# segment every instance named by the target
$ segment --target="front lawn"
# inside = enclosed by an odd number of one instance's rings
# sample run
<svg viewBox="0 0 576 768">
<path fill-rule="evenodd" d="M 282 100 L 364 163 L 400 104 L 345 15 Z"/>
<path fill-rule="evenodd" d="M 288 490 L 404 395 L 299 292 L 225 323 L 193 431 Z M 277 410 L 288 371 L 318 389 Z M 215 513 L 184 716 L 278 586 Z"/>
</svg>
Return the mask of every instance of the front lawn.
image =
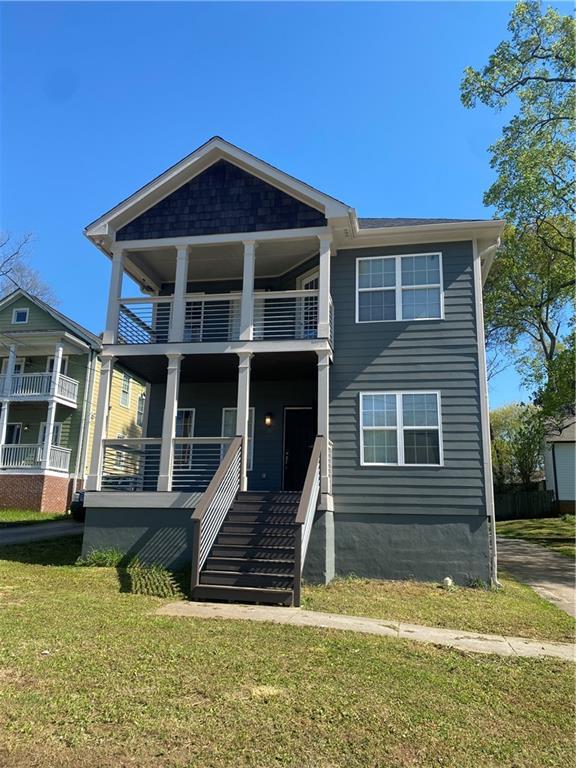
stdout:
<svg viewBox="0 0 576 768">
<path fill-rule="evenodd" d="M 306 586 L 303 591 L 303 607 L 313 610 L 401 621 L 411 623 L 553 641 L 573 641 L 576 624 L 575 620 L 537 595 L 532 589 L 504 575 L 500 575 L 502 590 L 462 587 L 447 590 L 436 584 L 404 581 L 380 581 L 355 578 L 337 579 L 326 586 Z"/>
<path fill-rule="evenodd" d="M 67 513 L 51 513 L 28 510 L 6 509 L 0 509 L 0 528 L 11 527 L 15 526 L 32 524 L 40 522 L 47 522 L 55 520 L 62 520 L 71 519 Z"/>
<path fill-rule="evenodd" d="M 330 630 L 214 620 L 178 619 L 154 615 L 163 599 L 129 594 L 122 576 L 113 568 L 74 567 L 81 542 L 72 536 L 60 541 L 0 548 L 0 764 L 16 768 L 74 767 L 195 768 L 268 768 L 275 765 L 293 768 L 542 768 L 572 764 L 575 758 L 572 711 L 574 699 L 572 664 L 554 660 L 514 659 L 470 654 L 397 640 Z"/>
<path fill-rule="evenodd" d="M 576 517 L 572 515 L 565 515 L 561 517 L 505 521 L 497 522 L 496 526 L 498 535 L 509 538 L 519 538 L 548 548 L 567 557 L 576 558 L 576 543 L 575 539 L 576 527 Z"/>
</svg>

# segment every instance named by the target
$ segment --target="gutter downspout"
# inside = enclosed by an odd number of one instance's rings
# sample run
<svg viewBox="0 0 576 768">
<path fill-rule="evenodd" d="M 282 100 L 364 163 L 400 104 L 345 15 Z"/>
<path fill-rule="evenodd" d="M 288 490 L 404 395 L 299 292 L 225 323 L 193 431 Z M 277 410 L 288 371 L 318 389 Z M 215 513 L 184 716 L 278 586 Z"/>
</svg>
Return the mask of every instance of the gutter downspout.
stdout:
<svg viewBox="0 0 576 768">
<path fill-rule="evenodd" d="M 476 311 L 476 333 L 477 337 L 482 437 L 482 445 L 485 491 L 486 513 L 489 520 L 491 557 L 490 568 L 491 584 L 497 587 L 501 586 L 497 577 L 497 551 L 496 530 L 490 432 L 485 340 L 482 290 L 483 286 L 483 278 L 480 259 L 482 255 L 494 253 L 500 244 L 499 240 L 481 252 L 478 251 L 478 241 L 473 239 L 475 305 Z M 493 262 L 493 257 L 489 263 Z"/>
<path fill-rule="evenodd" d="M 92 401 L 93 389 L 95 377 L 95 358 L 96 354 L 93 348 L 90 351 L 88 364 L 89 374 L 82 408 L 81 425 L 81 431 L 77 456 L 76 465 L 72 488 L 72 495 L 76 492 L 78 481 L 78 476 L 80 472 L 80 467 L 85 467 L 86 454 L 88 441 L 90 414 L 87 415 L 88 406 Z M 84 470 L 82 474 L 84 477 Z"/>
</svg>

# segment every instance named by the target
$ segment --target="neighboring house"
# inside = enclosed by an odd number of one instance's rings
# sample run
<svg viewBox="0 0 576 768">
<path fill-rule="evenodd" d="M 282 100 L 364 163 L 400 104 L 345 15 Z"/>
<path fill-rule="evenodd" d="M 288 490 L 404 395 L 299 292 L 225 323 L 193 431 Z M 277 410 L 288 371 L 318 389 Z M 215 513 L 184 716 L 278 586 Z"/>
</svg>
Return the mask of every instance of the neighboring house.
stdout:
<svg viewBox="0 0 576 768">
<path fill-rule="evenodd" d="M 60 312 L 22 290 L 17 290 L 0 301 L 0 508 L 16 508 L 55 512 L 66 511 L 73 490 L 83 486 L 91 453 L 91 442 L 89 437 L 98 389 L 100 339 Z M 132 402 L 125 408 L 111 400 L 110 422 L 118 431 L 133 436 L 141 434 L 141 429 L 135 425 L 138 405 L 137 399 L 145 390 L 144 385 L 130 376 Z M 114 370 L 114 380 L 119 392 L 124 373 Z"/>
<path fill-rule="evenodd" d="M 113 547 L 178 569 L 191 566 L 194 597 L 298 603 L 301 572 L 310 580 L 328 582 L 336 573 L 385 578 L 487 580 L 494 577 L 493 509 L 481 288 L 498 246 L 502 222 L 441 219 L 361 219 L 352 208 L 216 137 L 86 227 L 86 235 L 113 263 L 102 357 L 103 367 L 88 488 L 84 549 Z M 105 426 L 111 365 L 114 360 L 150 385 L 144 438 L 119 442 Z M 122 275 L 127 274 L 141 287 L 140 295 L 122 295 Z"/>
<path fill-rule="evenodd" d="M 576 505 L 576 427 L 575 418 L 571 417 L 560 434 L 549 434 L 546 439 L 544 454 L 546 485 L 547 490 L 553 490 L 560 512 L 574 514 Z"/>
</svg>

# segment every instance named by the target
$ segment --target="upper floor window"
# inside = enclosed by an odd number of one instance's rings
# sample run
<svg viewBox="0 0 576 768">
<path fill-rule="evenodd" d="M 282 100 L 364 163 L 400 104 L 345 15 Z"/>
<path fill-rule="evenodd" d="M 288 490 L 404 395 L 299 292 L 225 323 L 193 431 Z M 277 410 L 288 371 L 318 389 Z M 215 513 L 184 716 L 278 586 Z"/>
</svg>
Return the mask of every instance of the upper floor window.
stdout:
<svg viewBox="0 0 576 768">
<path fill-rule="evenodd" d="M 136 422 L 137 426 L 142 427 L 144 423 L 145 401 L 146 397 L 144 393 L 141 393 L 138 398 L 137 407 Z"/>
<path fill-rule="evenodd" d="M 130 403 L 130 376 L 125 373 L 122 376 L 122 380 L 120 396 L 120 405 L 124 407 L 129 407 Z"/>
<path fill-rule="evenodd" d="M 29 313 L 29 308 L 14 308 L 12 315 L 12 324 L 24 324 L 28 323 Z"/>
<path fill-rule="evenodd" d="M 442 257 L 439 253 L 432 253 L 358 258 L 356 280 L 356 323 L 407 320 L 441 319 L 443 314 Z"/>
<path fill-rule="evenodd" d="M 68 357 L 64 355 L 61 359 L 60 370 L 60 375 L 67 375 L 68 369 Z M 54 369 L 55 358 L 53 356 L 47 358 L 46 373 L 52 373 Z"/>
<path fill-rule="evenodd" d="M 361 465 L 422 465 L 439 466 L 443 464 L 440 405 L 440 396 L 438 392 L 372 392 L 360 394 L 360 429 Z"/>
<path fill-rule="evenodd" d="M 24 374 L 25 364 L 25 358 L 16 358 L 14 365 L 14 375 Z M 8 370 L 8 358 L 3 358 L 2 363 L 1 373 L 6 374 Z"/>
</svg>

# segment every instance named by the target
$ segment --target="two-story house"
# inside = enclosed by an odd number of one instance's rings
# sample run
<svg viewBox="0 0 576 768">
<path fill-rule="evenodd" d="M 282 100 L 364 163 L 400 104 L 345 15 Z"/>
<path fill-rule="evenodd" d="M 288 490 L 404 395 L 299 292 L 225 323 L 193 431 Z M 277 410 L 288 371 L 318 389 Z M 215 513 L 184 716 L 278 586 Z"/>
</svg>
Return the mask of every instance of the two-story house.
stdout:
<svg viewBox="0 0 576 768">
<path fill-rule="evenodd" d="M 361 219 L 353 209 L 216 136 L 88 226 L 85 235 L 111 260 L 112 272 L 102 355 L 102 376 L 89 478 L 84 549 L 113 547 L 174 568 L 192 567 L 193 597 L 298 603 L 301 577 L 327 582 L 337 573 L 389 578 L 488 580 L 495 575 L 492 491 L 481 288 L 497 248 L 502 222 L 440 219 Z M 119 442 L 106 426 L 110 374 L 115 362 L 149 384 L 144 437 Z"/>
<path fill-rule="evenodd" d="M 67 511 L 72 493 L 83 486 L 90 461 L 95 412 L 100 378 L 101 339 L 44 302 L 19 289 L 0 300 L 0 508 L 30 509 L 49 512 Z M 145 405 L 145 384 L 120 368 L 113 371 L 113 383 L 109 421 L 117 437 L 137 437 L 141 434 Z"/>
</svg>

